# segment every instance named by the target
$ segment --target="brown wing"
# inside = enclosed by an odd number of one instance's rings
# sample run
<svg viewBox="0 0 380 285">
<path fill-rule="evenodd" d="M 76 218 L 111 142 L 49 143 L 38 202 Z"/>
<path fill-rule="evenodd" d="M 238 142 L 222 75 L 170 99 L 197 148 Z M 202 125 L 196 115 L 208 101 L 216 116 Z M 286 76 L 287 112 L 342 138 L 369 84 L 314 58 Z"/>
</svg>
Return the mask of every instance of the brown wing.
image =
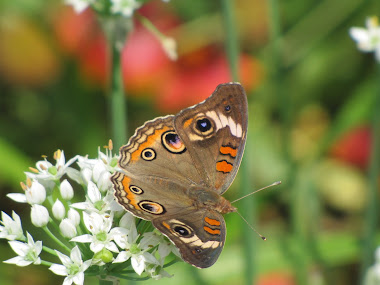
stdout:
<svg viewBox="0 0 380 285">
<path fill-rule="evenodd" d="M 175 116 L 174 123 L 175 129 L 182 141 L 186 146 L 191 158 L 207 187 L 214 189 L 220 194 L 224 193 L 233 181 L 239 168 L 245 145 L 247 129 L 248 115 L 248 110 L 246 94 L 242 86 L 237 83 L 220 84 L 211 96 L 203 102 L 195 106 L 182 110 L 179 114 Z"/>
<path fill-rule="evenodd" d="M 174 131 L 174 116 L 158 117 L 151 121 L 146 122 L 143 126 L 137 129 L 135 133 L 131 138 L 127 145 L 120 147 L 120 153 L 119 166 L 123 172 L 129 176 L 145 179 L 149 177 L 163 178 L 171 180 L 178 184 L 187 185 L 201 184 L 201 178 L 198 171 L 194 166 L 187 148 Z"/>
<path fill-rule="evenodd" d="M 199 268 L 207 268 L 214 264 L 218 258 L 223 248 L 225 242 L 226 230 L 225 222 L 221 214 L 205 209 L 200 209 L 196 211 L 186 212 L 185 211 L 179 215 L 167 215 L 153 219 L 153 225 L 164 234 L 178 247 L 183 260 Z"/>
</svg>

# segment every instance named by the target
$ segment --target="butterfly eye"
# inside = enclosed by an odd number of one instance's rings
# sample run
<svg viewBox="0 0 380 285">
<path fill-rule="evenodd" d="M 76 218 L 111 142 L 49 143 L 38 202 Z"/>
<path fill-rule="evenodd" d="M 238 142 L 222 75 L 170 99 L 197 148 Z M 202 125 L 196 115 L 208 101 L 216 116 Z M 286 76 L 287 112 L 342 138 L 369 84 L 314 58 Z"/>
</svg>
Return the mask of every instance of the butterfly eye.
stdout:
<svg viewBox="0 0 380 285">
<path fill-rule="evenodd" d="M 210 130 L 212 126 L 210 120 L 206 118 L 204 118 L 197 121 L 197 129 L 203 133 L 206 132 Z"/>
<path fill-rule="evenodd" d="M 131 185 L 129 188 L 133 193 L 138 195 L 143 194 L 144 191 L 139 187 L 135 186 L 136 185 Z"/>
<path fill-rule="evenodd" d="M 186 151 L 185 145 L 183 143 L 177 134 L 173 131 L 168 131 L 164 133 L 162 137 L 162 143 L 165 148 L 170 152 L 173 153 L 180 154 Z"/>
<path fill-rule="evenodd" d="M 175 226 L 174 229 L 175 232 L 184 237 L 189 236 L 191 233 L 188 229 L 182 226 Z"/>
<path fill-rule="evenodd" d="M 149 213 L 158 215 L 161 214 L 165 213 L 166 211 L 164 207 L 158 203 L 150 201 L 142 201 L 138 203 L 139 207 Z"/>
<path fill-rule="evenodd" d="M 197 119 L 195 123 L 195 130 L 199 135 L 206 136 L 210 135 L 214 130 L 214 123 L 207 117 L 202 117 L 198 119 Z"/>
<path fill-rule="evenodd" d="M 141 156 L 144 160 L 149 161 L 154 160 L 156 158 L 156 154 L 154 150 L 150 148 L 149 148 L 142 150 Z"/>
</svg>

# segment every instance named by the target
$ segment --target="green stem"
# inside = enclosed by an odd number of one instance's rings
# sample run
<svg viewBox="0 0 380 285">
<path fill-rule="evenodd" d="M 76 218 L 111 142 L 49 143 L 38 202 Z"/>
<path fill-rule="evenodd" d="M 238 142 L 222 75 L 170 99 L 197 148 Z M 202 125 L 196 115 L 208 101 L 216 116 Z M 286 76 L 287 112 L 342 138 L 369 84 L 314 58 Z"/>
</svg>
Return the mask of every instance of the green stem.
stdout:
<svg viewBox="0 0 380 285">
<path fill-rule="evenodd" d="M 146 29 L 150 31 L 157 39 L 161 40 L 167 37 L 166 36 L 165 34 L 164 34 L 158 29 L 156 27 L 149 19 L 138 13 L 135 14 L 136 17 Z"/>
<path fill-rule="evenodd" d="M 112 273 L 112 276 L 114 276 L 118 278 L 127 280 L 136 281 L 144 281 L 150 279 L 150 277 L 149 276 L 145 277 L 138 278 L 126 276 L 122 274 Z"/>
<path fill-rule="evenodd" d="M 109 280 L 99 279 L 99 285 L 113 285 L 116 283 L 111 280 Z"/>
<path fill-rule="evenodd" d="M 45 246 L 44 245 L 42 249 L 46 252 L 55 256 L 57 256 L 56 252 L 52 249 Z"/>
<path fill-rule="evenodd" d="M 228 59 L 231 76 L 233 81 L 239 81 L 239 48 L 237 30 L 235 25 L 236 21 L 234 17 L 234 2 L 230 0 L 221 0 L 222 8 L 222 14 L 224 21 L 224 28 L 226 32 L 226 51 Z M 244 266 L 245 284 L 253 284 L 255 277 L 255 264 L 253 255 L 255 244 L 254 242 L 255 238 L 252 231 L 248 231 L 242 230 L 246 233 L 243 237 L 244 259 Z M 248 159 L 242 159 L 242 166 L 240 171 L 241 179 L 241 188 L 240 190 L 242 197 L 250 192 L 251 188 L 249 161 Z M 241 212 L 242 216 L 244 216 L 249 224 L 253 224 L 255 217 L 255 206 L 253 205 L 251 200 L 246 199 L 242 201 Z M 246 148 L 245 153 L 245 157 L 250 157 L 249 148 Z M 241 226 L 246 230 L 247 225 L 241 221 Z"/>
<path fill-rule="evenodd" d="M 233 6 L 234 1 L 228 0 L 221 0 L 222 11 L 224 28 L 226 32 L 226 38 L 225 42 L 227 55 L 228 59 L 231 76 L 233 81 L 239 81 L 239 71 L 238 64 L 239 58 L 239 54 L 238 35 L 237 37 L 234 15 L 234 4 Z"/>
<path fill-rule="evenodd" d="M 43 229 L 51 239 L 52 239 L 64 249 L 69 253 L 71 252 L 71 249 L 68 247 L 52 233 L 46 225 L 44 228 L 43 226 Z"/>
<path fill-rule="evenodd" d="M 49 267 L 54 264 L 52 263 L 47 261 L 41 260 L 41 263 L 40 264 L 45 266 L 49 266 Z"/>
<path fill-rule="evenodd" d="M 175 259 L 163 265 L 163 268 L 166 268 L 180 261 L 178 258 L 175 258 Z"/>
<path fill-rule="evenodd" d="M 289 202 L 291 201 L 290 209 L 291 209 L 290 217 L 291 229 L 293 237 L 297 241 L 297 245 L 301 250 L 288 250 L 289 258 L 292 262 L 294 272 L 297 280 L 297 284 L 308 284 L 307 267 L 304 256 L 300 253 L 305 244 L 307 237 L 307 229 L 305 225 L 309 224 L 308 217 L 303 214 L 304 208 L 307 202 L 300 191 L 303 188 L 297 187 L 296 174 L 297 170 L 296 165 L 291 155 L 291 140 L 290 136 L 291 132 L 289 131 L 292 127 L 292 103 L 290 99 L 284 91 L 283 80 L 283 71 L 284 69 L 281 54 L 283 47 L 281 40 L 280 42 L 281 32 L 280 17 L 279 13 L 280 9 L 278 0 L 269 0 L 269 24 L 271 55 L 270 65 L 272 70 L 271 75 L 271 86 L 278 102 L 281 126 L 281 141 L 283 142 L 282 151 L 283 158 L 288 165 L 285 184 L 291 190 Z"/>
<path fill-rule="evenodd" d="M 379 215 L 378 207 L 380 206 L 378 194 L 378 178 L 380 171 L 380 94 L 380 86 L 379 84 L 373 111 L 372 126 L 372 134 L 371 151 L 368 174 L 369 184 L 367 195 L 367 200 L 368 202 L 364 228 L 364 239 L 362 255 L 361 272 L 361 276 L 362 284 L 364 284 L 364 279 L 366 271 L 373 261 L 375 246 L 375 237 L 377 226 L 379 219 L 378 215 Z M 377 64 L 377 71 L 378 75 L 377 80 L 380 76 L 380 64 Z"/>
<path fill-rule="evenodd" d="M 121 56 L 121 50 L 117 48 L 115 43 L 112 42 L 110 43 L 111 47 L 111 91 L 110 89 L 111 97 L 111 107 L 112 129 L 112 134 L 114 146 L 117 149 L 126 143 L 127 135 L 127 125 L 126 121 L 127 115 L 126 99 L 124 95 L 122 75 Z"/>
</svg>

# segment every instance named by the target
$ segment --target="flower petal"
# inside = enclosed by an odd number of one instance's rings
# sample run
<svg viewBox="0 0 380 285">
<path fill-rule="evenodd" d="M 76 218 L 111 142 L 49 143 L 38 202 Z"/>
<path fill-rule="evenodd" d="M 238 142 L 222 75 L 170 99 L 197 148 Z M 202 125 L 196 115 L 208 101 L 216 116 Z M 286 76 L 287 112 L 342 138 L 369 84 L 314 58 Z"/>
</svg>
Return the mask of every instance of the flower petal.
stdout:
<svg viewBox="0 0 380 285">
<path fill-rule="evenodd" d="M 20 256 L 17 256 L 15 257 L 4 261 L 4 263 L 13 264 L 15 264 L 19 266 L 26 266 L 31 264 L 32 262 L 33 261 L 28 261 L 24 260 L 24 258 Z"/>
<path fill-rule="evenodd" d="M 57 254 L 63 265 L 66 267 L 70 266 L 72 263 L 71 259 L 67 256 L 56 250 L 55 251 Z"/>
<path fill-rule="evenodd" d="M 119 251 L 117 247 L 114 242 L 110 242 L 104 246 L 109 250 L 113 252 L 118 253 Z"/>
<path fill-rule="evenodd" d="M 83 234 L 85 235 L 78 236 L 71 239 L 70 241 L 85 243 L 92 242 L 93 240 L 93 236 L 88 234 Z"/>
<path fill-rule="evenodd" d="M 9 198 L 17 202 L 22 203 L 26 203 L 27 201 L 25 194 L 17 193 L 8 193 L 10 194 L 5 195 Z"/>
<path fill-rule="evenodd" d="M 20 256 L 24 256 L 28 253 L 29 249 L 29 245 L 23 242 L 17 241 L 9 241 L 9 243 L 11 247 L 16 254 Z"/>
<path fill-rule="evenodd" d="M 82 263 L 82 259 L 80 250 L 79 250 L 78 246 L 75 246 L 72 250 L 70 254 L 70 257 L 73 262 L 78 265 Z"/>
<path fill-rule="evenodd" d="M 67 268 L 65 266 L 57 264 L 54 264 L 50 266 L 49 270 L 50 270 L 57 275 L 63 276 L 67 276 L 68 275 Z"/>
<path fill-rule="evenodd" d="M 145 261 L 143 256 L 141 255 L 137 255 L 139 256 L 132 256 L 131 260 L 131 264 L 133 268 L 138 275 L 141 275 L 145 268 Z"/>
<path fill-rule="evenodd" d="M 82 285 L 84 281 L 84 273 L 82 272 L 77 273 L 75 276 L 74 275 L 72 279 L 74 284 L 78 285 Z"/>
<path fill-rule="evenodd" d="M 131 256 L 130 252 L 122 251 L 122 253 L 121 251 L 113 262 L 114 263 L 121 263 L 127 261 Z"/>
<path fill-rule="evenodd" d="M 101 200 L 102 199 L 101 194 L 96 185 L 91 181 L 89 181 L 88 184 L 88 189 L 87 194 L 91 202 L 94 203 Z"/>
</svg>

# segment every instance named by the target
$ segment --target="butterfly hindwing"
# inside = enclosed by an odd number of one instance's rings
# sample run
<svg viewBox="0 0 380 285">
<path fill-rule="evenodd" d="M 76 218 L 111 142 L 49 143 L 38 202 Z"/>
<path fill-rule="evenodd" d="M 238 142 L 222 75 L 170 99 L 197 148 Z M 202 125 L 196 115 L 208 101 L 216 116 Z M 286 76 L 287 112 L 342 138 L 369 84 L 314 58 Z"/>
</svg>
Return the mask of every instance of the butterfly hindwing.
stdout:
<svg viewBox="0 0 380 285">
<path fill-rule="evenodd" d="M 153 220 L 153 225 L 170 239 L 178 248 L 183 259 L 187 262 L 199 268 L 207 268 L 214 264 L 218 258 L 224 246 L 226 231 L 225 222 L 222 215 L 214 211 L 202 209 L 194 212 L 183 213 L 176 215 L 159 217 Z"/>
</svg>

